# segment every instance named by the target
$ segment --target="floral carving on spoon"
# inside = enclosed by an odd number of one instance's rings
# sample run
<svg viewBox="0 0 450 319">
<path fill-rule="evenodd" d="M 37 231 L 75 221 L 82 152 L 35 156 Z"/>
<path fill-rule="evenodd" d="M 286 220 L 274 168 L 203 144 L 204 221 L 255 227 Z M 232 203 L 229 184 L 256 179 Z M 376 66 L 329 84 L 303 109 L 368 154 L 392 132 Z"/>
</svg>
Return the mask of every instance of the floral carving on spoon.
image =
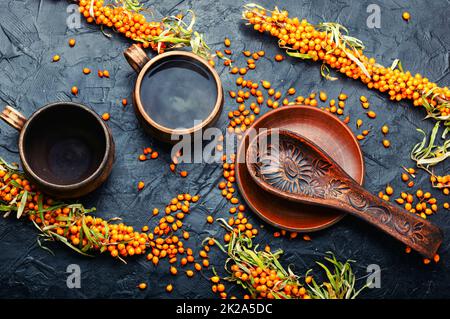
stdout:
<svg viewBox="0 0 450 319">
<path fill-rule="evenodd" d="M 312 178 L 314 174 L 312 163 L 305 156 L 301 149 L 295 145 L 286 141 L 280 141 L 279 145 L 272 144 L 267 147 L 267 152 L 258 153 L 258 170 L 260 175 L 266 182 L 280 190 L 293 193 L 304 193 L 311 196 L 323 197 L 323 192 L 318 182 Z"/>
</svg>

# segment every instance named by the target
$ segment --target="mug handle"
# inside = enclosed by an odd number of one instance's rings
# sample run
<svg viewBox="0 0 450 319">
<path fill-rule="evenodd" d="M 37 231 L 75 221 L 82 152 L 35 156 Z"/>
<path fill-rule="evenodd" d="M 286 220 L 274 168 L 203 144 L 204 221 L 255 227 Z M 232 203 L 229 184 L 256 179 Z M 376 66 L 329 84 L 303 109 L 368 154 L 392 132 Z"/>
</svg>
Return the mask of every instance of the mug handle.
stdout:
<svg viewBox="0 0 450 319">
<path fill-rule="evenodd" d="M 12 107 L 8 105 L 4 107 L 4 109 L 0 115 L 0 118 L 6 122 L 8 124 L 14 128 L 19 131 L 21 131 L 27 119 L 24 115 Z"/>
<path fill-rule="evenodd" d="M 138 73 L 140 72 L 145 65 L 150 60 L 144 50 L 136 44 L 133 44 L 133 45 L 126 50 L 125 49 L 124 55 L 131 67 Z"/>
</svg>

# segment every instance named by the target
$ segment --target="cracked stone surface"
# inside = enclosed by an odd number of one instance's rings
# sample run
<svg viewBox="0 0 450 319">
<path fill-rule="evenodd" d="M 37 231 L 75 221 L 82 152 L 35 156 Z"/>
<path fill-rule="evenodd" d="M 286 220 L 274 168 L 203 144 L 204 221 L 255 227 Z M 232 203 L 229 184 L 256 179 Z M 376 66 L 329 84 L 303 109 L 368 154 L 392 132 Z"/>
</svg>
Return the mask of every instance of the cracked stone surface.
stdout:
<svg viewBox="0 0 450 319">
<path fill-rule="evenodd" d="M 66 23 L 69 2 L 53 0 L 0 1 L 0 105 L 13 105 L 27 116 L 45 104 L 60 100 L 73 100 L 90 106 L 99 114 L 108 112 L 112 115 L 108 124 L 112 130 L 116 145 L 116 159 L 112 175 L 102 187 L 79 201 L 87 207 L 95 206 L 101 218 L 121 217 L 127 223 L 137 227 L 148 224 L 153 207 L 163 208 L 174 195 L 183 192 L 197 193 L 203 197 L 186 220 L 186 229 L 192 234 L 187 246 L 198 247 L 205 236 L 222 236 L 224 232 L 218 223 L 206 224 L 205 217 L 210 214 L 216 217 L 228 217 L 229 204 L 224 200 L 216 186 L 221 179 L 221 166 L 211 164 L 182 165 L 190 174 L 185 180 L 175 176 L 169 171 L 170 148 L 147 136 L 139 126 L 130 105 L 124 108 L 119 103 L 124 97 L 130 101 L 136 75 L 121 54 L 131 43 L 119 35 L 106 38 L 97 26 L 82 22 L 80 29 L 69 29 Z M 389 182 L 398 193 L 404 186 L 400 179 L 401 165 L 410 166 L 409 151 L 422 138 L 414 129 L 432 130 L 433 121 L 422 121 L 425 114 L 407 102 L 393 103 L 384 95 L 367 89 L 363 84 L 340 76 L 338 81 L 330 82 L 320 77 L 320 65 L 288 58 L 283 63 L 274 63 L 272 57 L 281 51 L 277 48 L 275 39 L 255 32 L 244 24 L 240 17 L 243 0 L 197 1 L 142 1 L 157 18 L 192 9 L 197 13 L 197 30 L 205 33 L 206 39 L 213 49 L 221 49 L 224 36 L 231 37 L 236 65 L 245 65 L 245 57 L 239 53 L 243 50 L 266 50 L 266 57 L 259 62 L 251 78 L 269 80 L 278 89 L 284 91 L 292 86 L 304 95 L 324 89 L 332 99 L 344 91 L 349 97 L 344 111 L 351 116 L 350 128 L 356 133 L 355 122 L 358 117 L 364 120 L 364 128 L 372 131 L 362 143 L 366 167 L 365 186 L 376 194 Z M 184 275 L 170 276 L 166 261 L 156 268 L 143 257 L 130 259 L 126 265 L 107 256 L 86 258 L 57 243 L 48 244 L 55 256 L 37 246 L 35 229 L 29 222 L 10 219 L 0 219 L 0 298 L 214 298 L 208 281 L 209 271 L 188 280 Z M 441 210 L 429 219 L 442 228 L 447 238 L 440 249 L 441 263 L 425 266 L 417 254 L 405 254 L 403 246 L 370 226 L 350 216 L 326 230 L 310 234 L 312 241 L 294 240 L 272 237 L 275 229 L 264 223 L 252 213 L 248 214 L 252 225 L 264 225 L 256 241 L 285 251 L 281 263 L 293 266 L 296 272 L 303 274 L 329 251 L 333 251 L 340 259 L 356 259 L 354 267 L 358 277 L 365 277 L 367 265 L 378 264 L 382 269 L 380 289 L 365 290 L 363 298 L 431 298 L 450 297 L 449 241 L 450 225 L 449 211 Z M 381 11 L 381 29 L 369 29 L 366 24 L 368 1 L 289 0 L 280 2 L 260 1 L 266 8 L 277 5 L 288 10 L 290 15 L 308 19 L 312 23 L 335 20 L 348 27 L 351 34 L 365 41 L 367 54 L 388 66 L 396 58 L 401 59 L 404 67 L 414 73 L 419 72 L 443 86 L 449 83 L 449 59 L 450 35 L 448 28 L 448 1 L 378 1 Z M 9 161 L 19 161 L 17 149 L 17 132 L 2 122 L 0 126 L 0 156 Z M 69 264 L 79 264 L 82 272 L 81 289 L 68 289 L 66 268 Z M 145 146 L 150 146 L 159 151 L 159 159 L 140 163 L 136 158 Z M 378 116 L 375 120 L 368 120 L 359 102 L 359 95 L 367 96 Z M 233 76 L 220 64 L 217 69 L 221 76 L 225 91 L 235 88 Z M 392 147 L 388 149 L 382 148 L 380 126 L 389 124 Z M 216 126 L 226 129 L 228 111 L 236 105 L 226 97 L 225 108 Z M 222 270 L 225 258 L 217 249 L 213 249 L 210 259 L 215 269 Z M 429 191 L 428 176 L 421 171 L 414 182 Z M 95 75 L 97 69 L 109 69 L 111 77 L 100 79 Z M 441 204 L 450 199 L 437 191 L 432 191 Z M 136 190 L 137 180 L 145 180 L 146 186 L 142 193 Z M 412 14 L 409 24 L 400 18 L 405 9 Z M 174 284 L 174 292 L 169 295 L 163 289 L 169 282 Z M 136 284 L 147 281 L 149 288 L 139 292 Z M 81 90 L 76 98 L 69 93 L 74 84 Z M 230 294 L 243 295 L 239 288 L 228 286 Z M 94 71 L 89 77 L 82 74 L 82 67 L 89 67 Z M 74 48 L 68 47 L 67 40 L 72 37 L 78 41 Z M 51 63 L 53 54 L 61 55 L 61 62 Z M 450 172 L 448 162 L 438 170 L 446 173 Z"/>
</svg>

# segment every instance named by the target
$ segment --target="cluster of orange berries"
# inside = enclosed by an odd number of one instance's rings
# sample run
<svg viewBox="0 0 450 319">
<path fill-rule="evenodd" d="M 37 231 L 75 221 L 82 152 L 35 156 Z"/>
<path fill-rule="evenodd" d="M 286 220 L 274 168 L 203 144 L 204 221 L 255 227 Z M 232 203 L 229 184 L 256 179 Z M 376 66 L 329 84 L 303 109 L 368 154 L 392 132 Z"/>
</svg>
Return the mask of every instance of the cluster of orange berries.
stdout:
<svg viewBox="0 0 450 319">
<path fill-rule="evenodd" d="M 0 169 L 0 199 L 8 204 L 10 202 L 19 195 L 24 194 L 25 191 L 30 192 L 36 188 L 30 184 L 28 180 L 22 178 L 17 174 L 8 174 L 7 171 Z M 29 195 L 27 201 L 25 209 L 28 209 L 32 210 L 37 208 L 39 193 L 35 193 L 37 194 L 34 196 Z M 16 205 L 20 206 L 20 202 Z"/>
<path fill-rule="evenodd" d="M 142 14 L 129 11 L 123 7 L 108 5 L 104 6 L 104 0 L 94 0 L 92 6 L 90 0 L 79 0 L 79 9 L 81 14 L 86 18 L 88 23 L 94 23 L 112 28 L 113 28 L 127 37 L 133 40 L 142 42 L 142 46 L 146 48 L 150 47 L 155 50 L 158 50 L 158 43 L 148 40 L 154 37 L 160 36 L 164 29 L 164 25 L 160 22 L 148 22 Z M 165 47 L 164 43 L 160 44 L 159 52 L 163 52 Z"/>
<path fill-rule="evenodd" d="M 441 88 L 434 83 L 419 74 L 413 75 L 409 72 L 403 72 L 397 69 L 386 68 L 376 63 L 375 59 L 364 56 L 362 50 L 358 49 L 356 53 L 349 48 L 338 47 L 326 31 L 319 31 L 304 19 L 300 21 L 298 18 L 288 18 L 288 11 L 268 11 L 263 9 L 253 8 L 244 12 L 244 16 L 256 31 L 269 33 L 273 36 L 278 38 L 280 47 L 306 54 L 315 61 L 320 60 L 332 68 L 354 79 L 359 79 L 369 87 L 389 94 L 391 99 L 399 101 L 405 99 L 412 100 L 415 106 L 423 105 L 422 94 L 432 91 L 443 100 L 450 101 L 450 90 L 446 87 Z M 348 56 L 347 51 L 358 57 L 360 61 L 365 67 L 370 77 L 366 75 L 360 67 Z M 450 109 L 447 104 L 438 107 L 441 116 L 450 115 Z M 429 103 L 435 108 L 438 104 L 438 100 L 429 98 Z"/>
<path fill-rule="evenodd" d="M 224 154 L 222 158 L 223 163 L 222 165 L 223 173 L 223 177 L 225 181 L 220 182 L 218 186 L 221 191 L 223 197 L 224 197 L 228 200 L 233 204 L 238 204 L 238 199 L 234 196 L 236 191 L 234 187 L 234 184 L 236 180 L 235 175 L 235 158 L 236 158 L 235 154 L 231 154 L 229 158 Z"/>
<path fill-rule="evenodd" d="M 149 159 L 157 159 L 159 155 L 157 151 L 155 151 L 150 147 L 146 147 L 145 149 L 144 147 L 142 154 L 139 155 L 138 159 L 141 161 L 145 161 Z"/>
<path fill-rule="evenodd" d="M 225 299 L 227 298 L 227 294 L 225 291 L 225 286 L 224 284 L 220 282 L 220 277 L 218 276 L 214 276 L 210 278 L 210 279 L 213 284 L 211 288 L 212 292 L 219 294 L 220 298 Z M 232 296 L 231 299 L 236 299 L 236 297 Z M 245 298 L 245 297 L 243 298 L 248 299 L 250 298 Z"/>
<path fill-rule="evenodd" d="M 22 214 L 28 216 L 28 218 L 42 228 L 47 227 L 49 231 L 65 238 L 74 246 L 85 252 L 91 250 L 109 251 L 112 257 L 138 255 L 144 253 L 148 240 L 147 234 L 135 232 L 133 227 L 122 224 L 111 224 L 104 220 L 88 215 L 73 213 L 79 208 L 75 207 L 57 205 L 53 210 L 52 208 L 56 203 L 52 198 L 46 198 L 27 180 L 17 173 L 10 173 L 4 170 L 0 169 L 0 187 L 2 190 L 0 193 L 0 200 L 12 207 L 16 206 L 18 210 L 22 203 L 22 199 L 18 200 L 18 196 L 24 196 L 26 191 L 27 195 Z M 95 237 L 95 241 L 89 240 Z"/>
<path fill-rule="evenodd" d="M 22 202 L 21 198 L 27 191 L 27 197 L 23 214 L 42 228 L 46 227 L 52 233 L 66 239 L 72 245 L 83 252 L 94 251 L 108 251 L 112 257 L 124 257 L 145 254 L 147 249 L 151 249 L 146 258 L 157 265 L 161 259 L 168 258 L 170 264 L 176 263 L 178 255 L 185 255 L 180 262 L 182 266 L 195 261 L 192 249 L 184 247 L 183 239 L 189 239 L 189 233 L 183 230 L 182 239 L 175 234 L 182 229 L 184 216 L 190 212 L 190 203 L 195 203 L 199 200 L 199 196 L 193 196 L 189 194 L 180 194 L 171 200 L 165 209 L 165 216 L 159 220 L 158 225 L 154 227 L 153 232 L 149 232 L 149 226 L 143 226 L 141 232 L 135 231 L 133 227 L 122 223 L 112 224 L 102 219 L 88 215 L 83 212 L 77 213 L 78 208 L 67 205 L 61 205 L 50 198 L 46 198 L 32 185 L 18 173 L 12 173 L 0 168 L 0 200 L 18 210 Z M 202 264 L 195 263 L 194 267 L 198 272 L 204 267 L 209 267 L 209 261 L 205 252 L 209 251 L 209 246 L 214 245 L 214 241 L 210 240 L 199 255 L 203 258 Z M 188 270 L 185 274 L 189 277 L 193 277 L 193 272 Z M 159 215 L 156 207 L 153 211 L 153 216 Z"/>
<path fill-rule="evenodd" d="M 430 177 L 430 180 L 432 184 L 435 188 L 441 189 L 444 195 L 449 195 L 450 193 L 450 175 L 440 176 L 432 174 Z M 410 180 L 410 177 L 414 178 L 415 176 L 415 170 L 412 168 L 408 168 L 410 169 L 405 169 L 406 173 L 402 173 L 401 178 L 403 182 L 407 183 L 408 188 L 409 187 L 413 187 L 414 185 L 414 181 Z"/>
<path fill-rule="evenodd" d="M 442 190 L 445 196 L 450 194 L 450 175 L 441 176 L 433 175 L 430 178 L 431 183 L 432 181 L 433 186 Z"/>
<path fill-rule="evenodd" d="M 239 213 L 235 216 L 237 217 L 230 217 L 228 220 L 228 226 L 233 227 L 233 231 L 237 234 L 240 233 L 243 235 L 247 236 L 248 238 L 252 238 L 258 234 L 258 229 L 254 228 L 253 226 L 244 215 L 243 212 L 245 211 L 245 207 L 243 205 L 239 205 Z M 231 236 L 229 232 L 224 235 L 224 240 L 225 242 L 229 242 L 231 240 Z M 237 209 L 234 207 L 232 207 L 232 209 Z"/>
<path fill-rule="evenodd" d="M 228 200 L 229 200 L 231 204 L 236 205 L 229 209 L 229 213 L 233 214 L 237 213 L 236 217 L 231 217 L 228 221 L 228 225 L 232 227 L 234 232 L 237 233 L 241 232 L 241 233 L 250 238 L 255 237 L 258 233 L 258 229 L 254 228 L 252 224 L 248 222 L 248 219 L 244 215 L 246 208 L 244 205 L 240 204 L 238 198 L 234 197 L 235 193 L 234 182 L 235 184 L 235 154 L 233 154 L 227 159 L 226 155 L 222 156 L 223 164 L 223 176 L 225 179 L 225 181 L 220 182 L 218 186 L 221 191 L 223 196 Z M 231 234 L 227 232 L 224 236 L 224 241 L 229 242 L 231 238 Z"/>
<path fill-rule="evenodd" d="M 416 194 L 402 191 L 399 197 L 395 199 L 395 202 L 400 205 L 403 205 L 406 210 L 419 216 L 425 219 L 430 215 L 435 214 L 438 210 L 438 203 L 436 198 L 431 196 L 433 195 L 429 192 L 425 192 L 421 189 L 417 189 L 414 193 Z M 386 201 L 390 201 L 391 198 L 394 194 L 394 189 L 391 185 L 387 185 L 384 192 L 380 191 L 378 197 Z M 414 177 L 415 170 L 412 168 L 404 169 L 409 173 L 402 173 L 402 180 L 409 180 L 409 174 Z"/>
<path fill-rule="evenodd" d="M 396 202 L 401 205 L 404 205 L 404 208 L 412 213 L 418 214 L 420 216 L 425 219 L 428 216 L 438 211 L 438 206 L 437 199 L 433 197 L 430 192 L 424 192 L 419 188 L 415 193 L 416 197 L 415 199 L 413 194 L 406 192 L 402 192 L 399 198 L 395 199 Z"/>
<path fill-rule="evenodd" d="M 275 269 L 256 267 L 245 267 L 245 269 L 234 263 L 230 268 L 232 272 L 232 278 L 247 285 L 252 285 L 253 296 L 244 295 L 244 299 L 254 298 L 258 299 L 293 298 L 310 299 L 306 289 L 297 282 L 297 280 L 288 281 L 280 278 L 278 273 Z"/>
<path fill-rule="evenodd" d="M 189 263 L 194 263 L 195 259 L 191 248 L 185 248 L 182 239 L 175 235 L 177 231 L 182 229 L 183 224 L 183 220 L 190 210 L 190 203 L 196 203 L 199 199 L 198 195 L 194 196 L 187 194 L 180 194 L 176 197 L 172 198 L 169 204 L 165 209 L 165 216 L 160 219 L 157 226 L 154 227 L 153 232 L 148 235 L 150 240 L 149 244 L 151 252 L 147 254 L 147 260 L 151 261 L 154 265 L 158 265 L 161 259 L 167 258 L 170 264 L 176 263 L 178 254 L 183 256 L 180 262 L 181 266 L 185 266 Z M 190 236 L 187 231 L 183 231 L 182 236 L 183 240 L 188 240 Z M 172 265 L 169 272 L 173 275 L 177 275 L 177 269 Z M 194 267 L 198 272 L 202 269 L 201 264 L 195 264 Z M 187 270 L 185 274 L 189 277 L 193 276 L 192 270 Z M 157 216 L 159 212 L 156 208 L 153 211 L 153 216 Z M 148 231 L 148 227 L 144 226 L 143 231 Z M 202 265 L 206 267 L 210 264 L 205 262 Z"/>
</svg>

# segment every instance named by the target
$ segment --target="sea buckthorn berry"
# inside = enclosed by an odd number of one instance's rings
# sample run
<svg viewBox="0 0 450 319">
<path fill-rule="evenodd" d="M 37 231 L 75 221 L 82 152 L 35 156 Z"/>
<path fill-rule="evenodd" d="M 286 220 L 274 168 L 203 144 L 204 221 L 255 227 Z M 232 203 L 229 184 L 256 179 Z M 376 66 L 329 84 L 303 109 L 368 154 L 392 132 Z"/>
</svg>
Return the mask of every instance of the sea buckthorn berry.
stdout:
<svg viewBox="0 0 450 319">
<path fill-rule="evenodd" d="M 76 43 L 76 40 L 72 38 L 68 41 L 70 47 L 74 47 Z"/>
<path fill-rule="evenodd" d="M 435 254 L 433 258 L 434 262 L 437 263 L 440 261 L 440 256 L 437 254 Z"/>
<path fill-rule="evenodd" d="M 58 55 L 54 55 L 52 60 L 54 61 L 52 62 L 58 62 L 60 60 L 60 56 Z"/>
<path fill-rule="evenodd" d="M 145 290 L 147 288 L 147 284 L 145 283 L 140 283 L 138 286 L 139 289 L 141 290 Z"/>
<path fill-rule="evenodd" d="M 349 97 L 345 94 L 343 93 L 342 93 L 338 96 L 338 98 L 339 100 L 344 101 Z"/>
<path fill-rule="evenodd" d="M 155 151 L 151 152 L 151 156 L 150 154 L 151 159 L 157 159 L 159 155 L 159 153 Z"/>
<path fill-rule="evenodd" d="M 221 279 L 217 276 L 213 276 L 212 278 L 211 276 L 211 281 L 214 283 L 218 283 L 220 280 Z"/>
<path fill-rule="evenodd" d="M 327 94 L 324 92 L 322 90 L 319 94 L 319 97 L 322 102 L 325 102 L 327 99 Z"/>
<path fill-rule="evenodd" d="M 368 113 L 367 111 L 367 116 L 372 119 L 376 118 L 376 113 L 373 111 L 369 111 Z"/>
<path fill-rule="evenodd" d="M 393 186 L 387 185 L 385 190 L 387 195 L 392 195 L 394 192 L 393 188 L 391 187 Z"/>
<path fill-rule="evenodd" d="M 409 21 L 411 17 L 409 12 L 406 12 L 406 11 L 402 13 L 402 17 L 405 21 Z"/>
<path fill-rule="evenodd" d="M 108 121 L 110 118 L 110 114 L 108 113 L 104 113 L 102 114 L 102 118 L 104 121 Z"/>
<path fill-rule="evenodd" d="M 269 90 L 267 89 L 270 89 L 271 85 L 272 84 L 268 81 L 262 81 L 262 85 L 265 89 Z"/>
<path fill-rule="evenodd" d="M 284 59 L 283 55 L 279 54 L 278 53 L 275 57 L 275 61 L 280 62 L 284 60 Z"/>
<path fill-rule="evenodd" d="M 423 197 L 424 195 L 423 191 L 420 189 L 419 188 L 416 192 L 416 195 L 419 199 Z"/>
<path fill-rule="evenodd" d="M 401 177 L 402 181 L 406 182 L 407 181 L 409 180 L 409 175 L 405 173 L 402 173 Z"/>
<path fill-rule="evenodd" d="M 74 86 L 71 88 L 72 95 L 73 94 L 74 95 L 78 95 L 79 91 L 78 87 Z"/>
</svg>

